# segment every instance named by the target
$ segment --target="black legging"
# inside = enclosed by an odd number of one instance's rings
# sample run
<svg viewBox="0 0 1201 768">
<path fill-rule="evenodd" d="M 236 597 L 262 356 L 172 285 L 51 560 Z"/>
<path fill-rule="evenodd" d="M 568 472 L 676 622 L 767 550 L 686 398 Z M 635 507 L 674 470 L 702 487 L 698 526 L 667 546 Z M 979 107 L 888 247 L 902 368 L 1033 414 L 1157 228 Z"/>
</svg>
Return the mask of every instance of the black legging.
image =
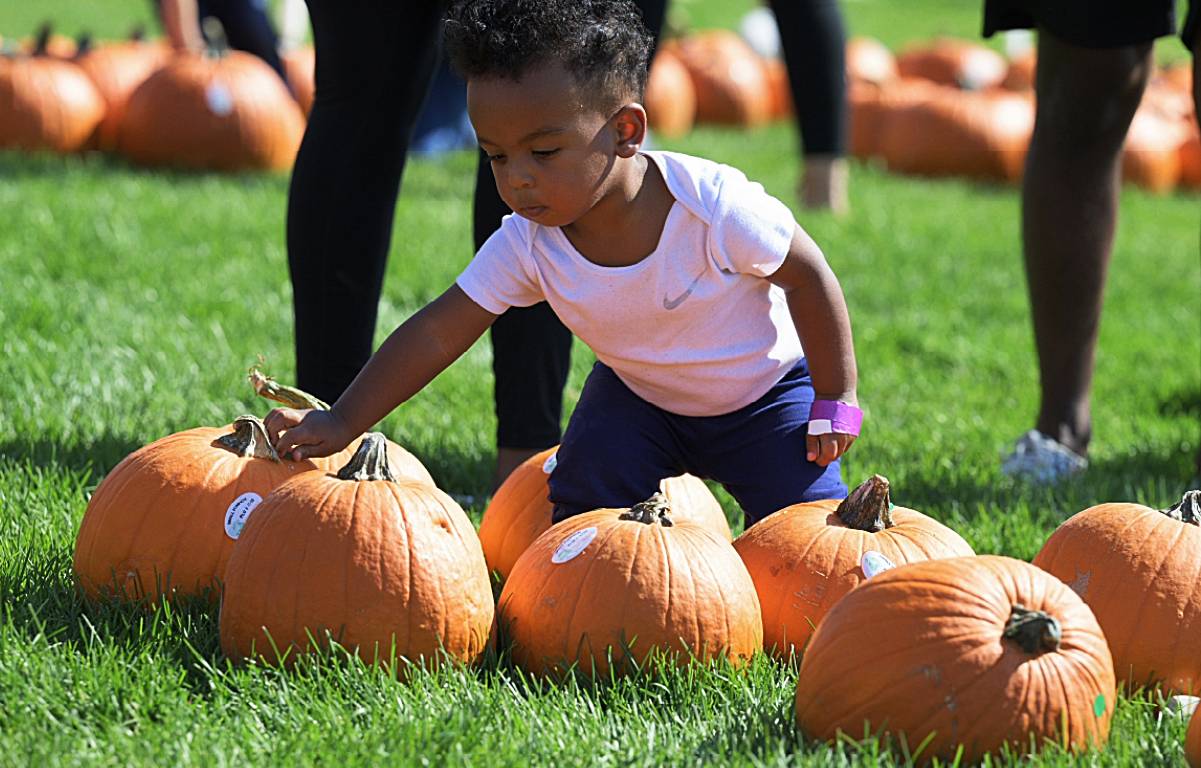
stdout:
<svg viewBox="0 0 1201 768">
<path fill-rule="evenodd" d="M 287 80 L 278 51 L 278 36 L 266 14 L 264 6 L 252 0 L 198 0 L 197 6 L 200 18 L 211 16 L 220 21 L 227 41 L 231 48 L 251 53 L 262 59 L 277 72 L 286 84 Z"/>
<path fill-rule="evenodd" d="M 294 297 L 298 386 L 332 403 L 352 381 L 372 353 L 377 312 L 406 150 L 436 65 L 442 2 L 405 0 L 308 0 L 316 50 L 315 100 L 291 180 L 287 220 L 287 247 Z M 545 302 L 530 307 L 509 309 L 492 326 L 498 447 L 544 449 L 559 443 L 562 393 L 569 372 L 572 335 Z M 778 0 L 772 4 L 780 20 L 784 49 L 790 65 L 806 153 L 842 153 L 844 116 L 843 61 L 845 41 L 835 0 Z M 481 153 L 474 199 L 474 237 L 476 249 L 499 227 L 502 217 L 510 212 L 497 192 L 490 167 Z M 662 26 L 666 0 L 637 0 L 649 29 L 657 35 Z M 836 78 L 827 71 L 837 58 Z"/>
</svg>

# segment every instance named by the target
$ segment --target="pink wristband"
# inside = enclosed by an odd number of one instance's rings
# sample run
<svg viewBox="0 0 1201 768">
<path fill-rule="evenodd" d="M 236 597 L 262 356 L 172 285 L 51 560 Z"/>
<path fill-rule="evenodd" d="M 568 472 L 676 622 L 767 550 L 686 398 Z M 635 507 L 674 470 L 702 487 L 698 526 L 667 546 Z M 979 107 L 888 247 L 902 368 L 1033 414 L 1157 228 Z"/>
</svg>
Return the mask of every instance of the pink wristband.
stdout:
<svg viewBox="0 0 1201 768">
<path fill-rule="evenodd" d="M 819 435 L 836 432 L 858 436 L 860 432 L 863 416 L 862 410 L 855 406 L 839 401 L 815 400 L 811 408 L 809 419 L 808 434 Z"/>
</svg>

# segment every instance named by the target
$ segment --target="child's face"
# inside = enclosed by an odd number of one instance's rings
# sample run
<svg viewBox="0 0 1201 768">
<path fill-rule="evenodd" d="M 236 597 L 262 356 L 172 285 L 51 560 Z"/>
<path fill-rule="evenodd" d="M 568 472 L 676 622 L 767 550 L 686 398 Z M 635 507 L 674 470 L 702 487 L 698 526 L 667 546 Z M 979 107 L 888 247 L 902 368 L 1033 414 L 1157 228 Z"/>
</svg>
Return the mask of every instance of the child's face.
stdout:
<svg viewBox="0 0 1201 768">
<path fill-rule="evenodd" d="M 551 65 L 528 72 L 520 81 L 499 78 L 473 79 L 468 83 L 468 111 L 481 146 L 490 157 L 498 190 L 505 203 L 520 216 L 547 226 L 568 226 L 589 211 L 613 185 L 610 175 L 618 156 L 618 137 L 609 117 L 586 105 L 573 76 L 559 65 Z"/>
</svg>

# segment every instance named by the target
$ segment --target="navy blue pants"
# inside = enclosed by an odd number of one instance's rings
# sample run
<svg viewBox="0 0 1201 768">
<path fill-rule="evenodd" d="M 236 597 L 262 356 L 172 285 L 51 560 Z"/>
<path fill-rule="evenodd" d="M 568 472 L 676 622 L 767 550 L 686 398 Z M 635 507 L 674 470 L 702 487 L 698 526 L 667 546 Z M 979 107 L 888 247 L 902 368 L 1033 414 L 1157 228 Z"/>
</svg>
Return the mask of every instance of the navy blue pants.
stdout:
<svg viewBox="0 0 1201 768">
<path fill-rule="evenodd" d="M 804 359 L 758 401 L 728 414 L 709 417 L 682 416 L 663 410 L 634 394 L 606 364 L 596 362 L 565 431 L 549 484 L 554 523 L 596 508 L 627 508 L 652 496 L 663 478 L 688 473 L 720 483 L 742 507 L 747 527 L 773 512 L 796 503 L 847 497 L 838 460 L 823 468 L 807 459 L 806 437 L 809 412 L 815 395 Z"/>
</svg>

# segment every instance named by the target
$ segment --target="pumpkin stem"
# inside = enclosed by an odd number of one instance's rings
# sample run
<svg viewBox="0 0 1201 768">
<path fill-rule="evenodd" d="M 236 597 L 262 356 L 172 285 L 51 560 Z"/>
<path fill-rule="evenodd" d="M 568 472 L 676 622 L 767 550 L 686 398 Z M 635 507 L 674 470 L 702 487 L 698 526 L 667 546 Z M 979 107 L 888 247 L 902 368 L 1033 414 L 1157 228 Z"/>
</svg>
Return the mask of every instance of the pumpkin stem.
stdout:
<svg viewBox="0 0 1201 768">
<path fill-rule="evenodd" d="M 1029 654 L 1058 650 L 1062 639 L 1062 631 L 1060 623 L 1056 618 L 1043 611 L 1031 610 L 1020 604 L 1012 605 L 1011 613 L 1002 636 L 1016 643 Z"/>
<path fill-rule="evenodd" d="M 280 384 L 272 377 L 266 376 L 259 371 L 261 365 L 251 366 L 248 378 L 259 396 L 279 402 L 289 407 L 301 409 L 330 410 L 329 405 L 315 396 L 296 388 Z"/>
<path fill-rule="evenodd" d="M 636 504 L 631 508 L 620 515 L 618 519 L 635 521 L 647 524 L 658 523 L 665 527 L 673 527 L 674 523 L 669 514 L 671 510 L 670 502 L 662 492 L 657 492 L 647 500 Z"/>
<path fill-rule="evenodd" d="M 242 415 L 233 421 L 234 432 L 217 438 L 216 442 L 227 449 L 244 458 L 256 458 L 283 463 L 272 445 L 264 423 L 261 419 L 252 415 Z"/>
<path fill-rule="evenodd" d="M 847 527 L 868 532 L 878 532 L 893 527 L 894 523 L 891 515 L 890 488 L 889 481 L 876 473 L 853 491 L 840 504 L 835 513 Z"/>
<path fill-rule="evenodd" d="M 35 41 L 35 48 L 31 55 L 38 56 L 46 55 L 49 43 L 52 33 L 52 24 L 46 23 L 39 28 Z"/>
<path fill-rule="evenodd" d="M 1201 491 L 1191 490 L 1185 493 L 1181 501 L 1161 512 L 1173 519 L 1186 524 L 1201 526 Z"/>
<path fill-rule="evenodd" d="M 379 480 L 396 481 L 396 477 L 392 470 L 387 454 L 385 437 L 382 433 L 372 432 L 365 434 L 361 443 L 355 454 L 337 474 L 338 478 L 344 480 Z"/>
</svg>

